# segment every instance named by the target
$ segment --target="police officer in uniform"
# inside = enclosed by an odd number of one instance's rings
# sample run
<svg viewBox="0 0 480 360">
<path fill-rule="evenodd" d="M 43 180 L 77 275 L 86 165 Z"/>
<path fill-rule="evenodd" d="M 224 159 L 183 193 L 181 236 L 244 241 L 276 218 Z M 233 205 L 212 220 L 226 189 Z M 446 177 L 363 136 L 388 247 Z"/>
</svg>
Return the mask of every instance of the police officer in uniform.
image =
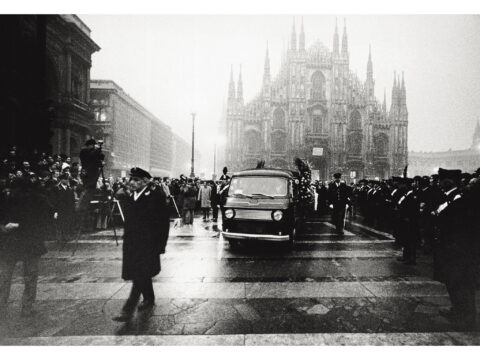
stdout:
<svg viewBox="0 0 480 360">
<path fill-rule="evenodd" d="M 334 173 L 334 181 L 329 185 L 328 192 L 328 198 L 330 206 L 333 210 L 332 219 L 333 222 L 336 227 L 336 231 L 338 235 L 344 235 L 344 227 L 346 207 L 350 202 L 351 193 L 351 189 L 344 183 L 346 182 L 341 182 L 341 173 Z"/>
<path fill-rule="evenodd" d="M 452 305 L 450 310 L 439 312 L 465 329 L 474 329 L 476 321 L 475 289 L 476 283 L 476 268 L 478 261 L 478 189 L 466 189 L 463 194 L 458 187 L 461 175 L 461 170 L 447 170 L 440 168 L 438 173 L 441 187 L 445 195 L 444 201 L 433 213 L 437 218 L 437 224 L 439 228 L 439 235 L 435 250 L 434 257 L 436 273 L 436 279 L 445 283 Z"/>
<path fill-rule="evenodd" d="M 131 169 L 130 186 L 133 192 L 124 203 L 124 213 L 125 217 L 123 251 L 122 276 L 123 280 L 132 280 L 133 284 L 130 295 L 123 307 L 120 315 L 114 318 L 114 321 L 129 322 L 142 294 L 144 300 L 137 308 L 141 311 L 151 309 L 155 305 L 155 300 L 152 282 L 152 277 L 156 276 L 161 270 L 160 255 L 165 252 L 168 234 L 165 218 L 169 218 L 165 195 L 160 191 L 151 191 L 148 185 L 152 175 L 139 167 Z"/>
</svg>

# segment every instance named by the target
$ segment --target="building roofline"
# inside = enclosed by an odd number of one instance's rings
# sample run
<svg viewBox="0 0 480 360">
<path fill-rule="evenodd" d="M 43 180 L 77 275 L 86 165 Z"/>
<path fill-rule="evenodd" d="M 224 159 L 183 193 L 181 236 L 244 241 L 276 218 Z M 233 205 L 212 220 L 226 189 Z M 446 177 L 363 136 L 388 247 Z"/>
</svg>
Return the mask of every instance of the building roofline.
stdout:
<svg viewBox="0 0 480 360">
<path fill-rule="evenodd" d="M 152 120 L 158 122 L 158 123 L 167 127 L 171 130 L 171 127 L 163 122 L 156 116 L 149 111 L 139 103 L 120 86 L 116 82 L 112 80 L 106 79 L 90 79 L 90 89 L 95 90 L 105 90 L 116 91 L 118 95 L 119 95 L 126 100 L 130 102 Z M 111 87 L 106 87 L 100 86 L 96 87 L 95 85 L 100 85 L 103 84 Z"/>
</svg>

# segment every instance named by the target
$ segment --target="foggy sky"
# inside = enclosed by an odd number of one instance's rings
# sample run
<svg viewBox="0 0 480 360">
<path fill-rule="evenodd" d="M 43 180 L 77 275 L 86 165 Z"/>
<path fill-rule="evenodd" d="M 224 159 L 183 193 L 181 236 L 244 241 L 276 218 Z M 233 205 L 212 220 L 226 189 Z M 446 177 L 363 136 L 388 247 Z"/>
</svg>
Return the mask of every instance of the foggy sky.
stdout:
<svg viewBox="0 0 480 360">
<path fill-rule="evenodd" d="M 103 48 L 93 56 L 91 79 L 112 79 L 141 104 L 172 128 L 178 134 L 190 142 L 191 122 L 190 112 L 197 112 L 198 143 L 204 157 L 211 158 L 213 153 L 213 136 L 225 105 L 231 64 L 234 64 L 234 78 L 238 80 L 238 70 L 241 63 L 245 99 L 246 103 L 257 94 L 261 86 L 266 45 L 268 40 L 272 78 L 277 74 L 283 49 L 288 45 L 294 17 L 298 37 L 302 16 L 266 15 L 234 15 L 174 15 L 79 15 L 92 30 L 92 38 Z M 405 72 L 409 118 L 408 150 L 433 151 L 469 148 L 476 122 L 480 117 L 480 15 L 426 15 L 404 16 L 395 15 L 381 16 L 305 15 L 303 18 L 307 48 L 318 39 L 331 50 L 335 23 L 337 17 L 341 40 L 344 18 L 346 19 L 350 58 L 350 68 L 365 80 L 369 44 L 371 45 L 376 97 L 383 101 L 384 88 L 387 93 L 387 105 L 389 109 L 394 70 Z"/>
</svg>

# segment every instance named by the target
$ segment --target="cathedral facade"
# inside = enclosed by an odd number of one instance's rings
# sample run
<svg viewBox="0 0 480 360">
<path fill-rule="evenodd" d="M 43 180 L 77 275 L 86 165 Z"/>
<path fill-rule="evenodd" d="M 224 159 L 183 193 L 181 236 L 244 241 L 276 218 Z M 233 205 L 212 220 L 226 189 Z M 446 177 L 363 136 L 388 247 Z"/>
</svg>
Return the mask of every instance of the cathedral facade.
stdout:
<svg viewBox="0 0 480 360">
<path fill-rule="evenodd" d="M 367 64 L 366 80 L 362 81 L 350 70 L 347 31 L 344 25 L 341 47 L 337 25 L 334 34 L 332 51 L 318 41 L 306 49 L 303 22 L 298 39 L 294 24 L 288 50 L 283 54 L 281 67 L 277 76 L 271 78 L 268 48 L 266 52 L 262 87 L 258 95 L 248 103 L 244 103 L 241 70 L 236 85 L 231 72 L 224 126 L 226 139 L 225 162 L 232 171 L 255 167 L 258 160 L 264 159 L 267 167 L 284 168 L 294 168 L 293 161 L 295 157 L 306 159 L 312 164 L 314 178 L 329 179 L 334 172 L 341 172 L 346 179 L 383 178 L 402 174 L 408 159 L 407 139 L 408 117 L 404 77 L 394 76 L 391 106 L 387 111 L 385 94 L 382 104 L 374 96 L 375 85 L 371 52 Z"/>
</svg>

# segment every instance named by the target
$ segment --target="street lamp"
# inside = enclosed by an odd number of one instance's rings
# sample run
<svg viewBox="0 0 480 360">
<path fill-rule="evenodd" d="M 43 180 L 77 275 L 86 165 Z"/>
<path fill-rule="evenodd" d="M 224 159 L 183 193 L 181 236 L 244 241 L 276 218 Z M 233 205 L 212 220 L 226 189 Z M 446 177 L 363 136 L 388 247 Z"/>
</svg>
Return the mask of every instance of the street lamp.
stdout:
<svg viewBox="0 0 480 360">
<path fill-rule="evenodd" d="M 194 123 L 195 119 L 195 113 L 192 113 L 192 145 L 191 164 L 191 170 L 190 177 L 193 178 L 195 177 L 194 168 L 194 153 L 195 129 Z"/>
</svg>

